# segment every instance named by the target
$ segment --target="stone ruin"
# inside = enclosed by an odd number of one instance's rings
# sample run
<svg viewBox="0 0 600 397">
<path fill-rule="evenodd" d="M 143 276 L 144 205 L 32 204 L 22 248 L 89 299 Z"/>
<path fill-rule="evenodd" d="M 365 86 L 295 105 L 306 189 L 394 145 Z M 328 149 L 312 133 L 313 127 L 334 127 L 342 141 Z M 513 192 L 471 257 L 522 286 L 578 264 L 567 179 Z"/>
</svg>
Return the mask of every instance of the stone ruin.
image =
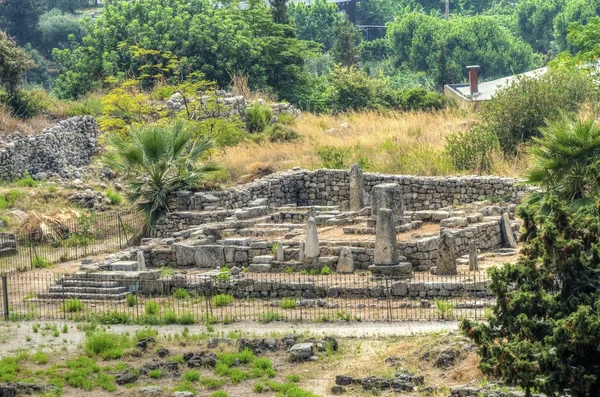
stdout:
<svg viewBox="0 0 600 397">
<path fill-rule="evenodd" d="M 464 265 L 473 271 L 478 268 L 478 259 L 490 252 L 514 248 L 520 222 L 514 219 L 514 208 L 528 189 L 512 178 L 489 177 L 455 177 L 439 178 L 363 173 L 357 164 L 349 170 L 328 170 L 306 171 L 298 168 L 270 175 L 245 185 L 214 192 L 179 192 L 172 200 L 173 211 L 157 225 L 155 237 L 144 239 L 141 246 L 109 256 L 104 262 L 84 265 L 71 281 L 64 279 L 39 298 L 64 298 L 65 294 L 83 299 L 92 298 L 96 290 L 88 286 L 101 286 L 97 299 L 121 299 L 136 277 L 145 280 L 145 293 L 165 292 L 158 269 L 165 266 L 183 270 L 188 274 L 169 277 L 169 288 L 203 288 L 185 282 L 190 274 L 202 280 L 215 280 L 224 266 L 229 267 L 233 281 L 221 290 L 237 297 L 271 297 L 286 296 L 290 289 L 298 291 L 296 297 L 339 296 L 339 288 L 320 289 L 312 283 L 286 286 L 276 280 L 261 281 L 253 274 L 276 274 L 282 272 L 320 270 L 326 266 L 333 272 L 343 273 L 368 272 L 372 279 L 390 280 L 392 295 L 412 297 L 451 296 L 469 288 L 484 291 L 487 285 L 454 285 L 450 280 L 440 279 L 438 284 L 414 281 L 415 275 L 424 272 L 440 277 L 455 275 L 459 266 Z M 504 205 L 490 205 L 491 197 L 504 197 Z M 380 292 L 371 289 L 361 292 L 369 296 L 377 296 Z M 260 292 L 264 286 L 267 295 Z"/>
</svg>

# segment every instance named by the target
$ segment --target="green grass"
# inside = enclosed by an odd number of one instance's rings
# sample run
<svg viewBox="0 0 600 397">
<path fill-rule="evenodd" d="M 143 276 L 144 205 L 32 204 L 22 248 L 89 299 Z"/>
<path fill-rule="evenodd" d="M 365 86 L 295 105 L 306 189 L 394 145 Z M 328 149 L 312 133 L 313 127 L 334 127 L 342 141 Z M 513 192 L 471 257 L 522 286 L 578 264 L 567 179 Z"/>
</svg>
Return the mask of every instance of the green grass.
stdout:
<svg viewBox="0 0 600 397">
<path fill-rule="evenodd" d="M 279 383 L 271 381 L 265 381 L 266 385 L 273 391 L 276 392 L 276 397 L 318 397 L 318 396 L 308 391 L 302 389 L 293 383 Z"/>
<path fill-rule="evenodd" d="M 112 205 L 118 205 L 122 202 L 122 198 L 120 194 L 112 190 L 110 190 L 106 192 L 106 195 L 110 201 Z"/>
<path fill-rule="evenodd" d="M 16 186 L 23 187 L 35 187 L 39 186 L 40 182 L 35 180 L 30 176 L 28 172 L 25 172 L 23 178 L 20 179 L 15 182 Z"/>
<path fill-rule="evenodd" d="M 37 257 L 32 258 L 31 263 L 32 267 L 37 268 L 48 268 L 52 266 L 52 264 L 47 260 L 45 258 L 36 256 Z"/>
<path fill-rule="evenodd" d="M 196 393 L 196 389 L 193 383 L 184 380 L 177 384 L 173 389 L 173 391 L 177 392 L 178 391 L 186 391 L 192 393 L 195 397 Z"/>
<path fill-rule="evenodd" d="M 195 316 L 190 312 L 183 312 L 178 319 L 177 323 L 184 325 L 190 325 L 195 323 Z"/>
<path fill-rule="evenodd" d="M 211 298 L 212 304 L 217 307 L 225 306 L 229 305 L 234 302 L 234 298 L 232 295 L 224 294 L 218 294 L 220 295 L 216 295 Z"/>
<path fill-rule="evenodd" d="M 229 397 L 228 393 L 224 391 L 220 390 L 222 391 L 217 391 L 211 394 L 210 397 Z"/>
<path fill-rule="evenodd" d="M 161 273 L 162 278 L 163 277 L 169 277 L 174 275 L 175 273 L 174 269 L 170 267 L 164 266 L 163 266 L 159 269 Z"/>
<path fill-rule="evenodd" d="M 37 364 L 45 364 L 49 362 L 49 355 L 43 352 L 39 351 L 30 356 L 31 360 Z"/>
<path fill-rule="evenodd" d="M 167 309 L 165 312 L 164 319 L 164 323 L 167 324 L 176 324 L 178 321 L 177 313 L 170 309 Z"/>
<path fill-rule="evenodd" d="M 224 386 L 227 382 L 225 379 L 209 378 L 201 378 L 199 382 L 201 385 L 210 390 L 215 390 L 220 388 Z"/>
<path fill-rule="evenodd" d="M 184 288 L 178 288 L 178 289 L 174 291 L 173 296 L 177 299 L 188 299 L 190 298 L 190 294 L 188 290 Z"/>
<path fill-rule="evenodd" d="M 281 308 L 286 309 L 295 309 L 297 306 L 296 299 L 290 298 L 285 298 L 281 301 L 280 306 Z"/>
<path fill-rule="evenodd" d="M 301 378 L 300 377 L 299 375 L 295 374 L 290 374 L 285 377 L 285 378 L 287 382 L 294 383 L 299 383 Z"/>
<path fill-rule="evenodd" d="M 158 379 L 162 377 L 163 375 L 162 371 L 159 369 L 153 369 L 155 370 L 151 370 L 148 372 L 148 376 L 153 379 Z"/>
<path fill-rule="evenodd" d="M 154 316 L 158 314 L 159 312 L 160 307 L 158 303 L 154 301 L 147 301 L 145 305 L 145 309 L 146 315 L 150 316 Z"/>
<path fill-rule="evenodd" d="M 75 298 L 69 298 L 64 304 L 62 308 L 65 312 L 71 313 L 75 313 L 82 312 L 83 311 L 85 307 L 84 305 L 79 299 Z"/>
<path fill-rule="evenodd" d="M 269 323 L 275 321 L 282 321 L 286 318 L 283 315 L 276 312 L 264 312 L 266 313 L 262 313 L 259 317 L 259 321 L 262 323 Z"/>
<path fill-rule="evenodd" d="M 126 297 L 126 302 L 128 307 L 132 307 L 136 305 L 137 303 L 137 299 L 136 295 L 132 294 L 127 294 Z"/>
<path fill-rule="evenodd" d="M 201 376 L 199 371 L 195 370 L 189 370 L 183 373 L 183 379 L 189 382 L 196 382 L 200 380 Z"/>
</svg>

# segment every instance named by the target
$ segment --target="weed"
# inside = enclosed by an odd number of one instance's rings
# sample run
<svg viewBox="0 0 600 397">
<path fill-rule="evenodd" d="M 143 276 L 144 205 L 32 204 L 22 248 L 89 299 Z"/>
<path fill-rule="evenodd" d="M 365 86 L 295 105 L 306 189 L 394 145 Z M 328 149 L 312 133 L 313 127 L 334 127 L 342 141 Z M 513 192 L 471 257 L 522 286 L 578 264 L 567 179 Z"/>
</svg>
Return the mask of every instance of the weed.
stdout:
<svg viewBox="0 0 600 397">
<path fill-rule="evenodd" d="M 79 299 L 75 298 L 69 298 L 64 304 L 62 310 L 69 313 L 74 313 L 81 312 L 83 311 L 85 307 L 84 305 Z"/>
<path fill-rule="evenodd" d="M 260 383 L 255 383 L 253 387 L 253 392 L 256 393 L 262 393 L 267 391 L 267 387 L 264 384 Z"/>
<path fill-rule="evenodd" d="M 294 267 L 290 266 L 288 266 L 284 269 L 284 273 L 289 274 L 291 274 L 295 272 L 295 271 Z"/>
<path fill-rule="evenodd" d="M 273 391 L 276 392 L 278 397 L 317 397 L 316 395 L 310 392 L 303 390 L 293 383 L 283 383 L 283 384 L 270 381 L 266 381 L 266 385 Z"/>
<path fill-rule="evenodd" d="M 350 322 L 352 319 L 352 315 L 348 313 L 342 312 L 337 312 L 336 315 L 339 319 L 344 321 L 346 322 Z"/>
<path fill-rule="evenodd" d="M 64 324 L 61 331 L 63 332 L 61 333 L 67 333 L 68 331 L 68 325 L 66 324 Z"/>
<path fill-rule="evenodd" d="M 201 378 L 199 382 L 200 384 L 210 390 L 214 390 L 218 389 L 222 387 L 226 384 L 226 380 L 222 379 L 210 378 Z"/>
<path fill-rule="evenodd" d="M 224 391 L 216 391 L 209 396 L 212 397 L 229 397 L 228 393 Z"/>
<path fill-rule="evenodd" d="M 40 182 L 35 180 L 31 177 L 27 171 L 26 171 L 21 179 L 17 180 L 15 184 L 20 187 L 35 187 L 39 186 Z"/>
<path fill-rule="evenodd" d="M 154 301 L 147 301 L 145 307 L 145 311 L 147 316 L 153 316 L 158 314 L 160 308 L 158 303 Z"/>
<path fill-rule="evenodd" d="M 36 323 L 32 325 L 32 330 L 34 333 L 38 333 L 40 326 L 38 323 Z"/>
<path fill-rule="evenodd" d="M 452 313 L 455 306 L 454 304 L 446 300 L 439 299 L 435 299 L 434 303 L 438 311 L 439 315 L 441 319 L 447 319 L 452 316 Z"/>
<path fill-rule="evenodd" d="M 176 324 L 178 321 L 177 313 L 172 310 L 169 309 L 165 311 L 164 319 L 164 323 L 167 324 Z"/>
<path fill-rule="evenodd" d="M 132 322 L 131 316 L 127 313 L 115 311 L 109 311 L 107 312 L 99 313 L 94 316 L 94 320 L 101 324 L 107 325 L 124 324 L 128 324 Z M 90 326 L 94 328 L 95 328 L 94 322 Z"/>
<path fill-rule="evenodd" d="M 125 335 L 112 334 L 105 331 L 97 331 L 87 335 L 84 346 L 86 354 L 90 357 L 99 356 L 104 359 L 117 359 L 123 356 L 124 349 L 131 346 L 131 342 L 127 339 L 130 339 Z"/>
<path fill-rule="evenodd" d="M 200 380 L 200 373 L 196 370 L 189 370 L 183 373 L 183 379 L 189 382 L 196 382 Z"/>
<path fill-rule="evenodd" d="M 259 321 L 262 323 L 269 323 L 275 321 L 280 321 L 284 320 L 284 316 L 280 313 L 274 312 L 269 311 L 269 312 L 262 313 L 259 317 Z"/>
<path fill-rule="evenodd" d="M 175 273 L 174 269 L 170 267 L 163 266 L 159 269 L 161 273 L 162 278 L 163 277 L 169 277 L 174 275 Z"/>
<path fill-rule="evenodd" d="M 25 337 L 27 342 L 30 342 L 32 339 L 33 338 L 29 335 L 25 335 L 27 336 Z"/>
<path fill-rule="evenodd" d="M 188 290 L 184 288 L 177 288 L 173 294 L 173 296 L 177 299 L 188 299 L 190 298 L 190 294 Z"/>
<path fill-rule="evenodd" d="M 295 383 L 299 383 L 301 378 L 300 377 L 299 375 L 295 374 L 290 374 L 285 377 L 285 378 L 287 382 Z"/>
<path fill-rule="evenodd" d="M 325 168 L 334 169 L 343 169 L 347 168 L 349 160 L 350 154 L 349 150 L 345 148 L 329 146 L 324 146 L 317 149 L 317 155 L 321 160 Z"/>
<path fill-rule="evenodd" d="M 148 372 L 148 376 L 153 379 L 157 379 L 161 378 L 163 374 L 161 370 L 159 369 L 153 369 L 155 370 L 151 370 Z"/>
<path fill-rule="evenodd" d="M 120 194 L 112 190 L 110 190 L 106 192 L 106 195 L 110 201 L 111 205 L 118 205 L 122 202 L 122 198 Z"/>
<path fill-rule="evenodd" d="M 320 271 L 320 274 L 323 275 L 330 275 L 332 272 L 331 268 L 327 266 L 323 266 Z"/>
<path fill-rule="evenodd" d="M 280 306 L 281 308 L 286 309 L 295 309 L 297 306 L 296 300 L 292 298 L 285 298 L 281 301 Z"/>
<path fill-rule="evenodd" d="M 252 132 L 261 133 L 270 123 L 273 115 L 271 107 L 267 105 L 262 105 L 257 102 L 249 106 L 248 107 L 246 113 L 246 123 L 249 131 Z"/>
<path fill-rule="evenodd" d="M 37 364 L 45 364 L 49 362 L 49 358 L 48 354 L 44 353 L 45 352 L 38 351 L 31 356 L 32 361 L 36 363 Z"/>
<path fill-rule="evenodd" d="M 230 305 L 234 301 L 234 297 L 232 295 L 224 294 L 220 294 L 212 297 L 211 301 L 214 306 L 218 307 Z"/>
<path fill-rule="evenodd" d="M 136 305 L 137 305 L 137 299 L 136 295 L 132 294 L 127 294 L 126 297 L 126 302 L 128 307 L 132 307 Z"/>
<path fill-rule="evenodd" d="M 52 266 L 52 264 L 47 260 L 45 258 L 36 256 L 31 259 L 31 263 L 32 267 L 37 268 L 48 268 Z"/>
<path fill-rule="evenodd" d="M 190 325 L 195 323 L 195 317 L 193 313 L 189 312 L 185 312 L 181 314 L 178 320 L 178 323 L 184 325 Z"/>
<path fill-rule="evenodd" d="M 178 384 L 173 388 L 173 391 L 178 392 L 188 392 L 192 393 L 195 397 L 196 393 L 196 389 L 193 384 L 193 383 L 184 380 Z"/>
</svg>

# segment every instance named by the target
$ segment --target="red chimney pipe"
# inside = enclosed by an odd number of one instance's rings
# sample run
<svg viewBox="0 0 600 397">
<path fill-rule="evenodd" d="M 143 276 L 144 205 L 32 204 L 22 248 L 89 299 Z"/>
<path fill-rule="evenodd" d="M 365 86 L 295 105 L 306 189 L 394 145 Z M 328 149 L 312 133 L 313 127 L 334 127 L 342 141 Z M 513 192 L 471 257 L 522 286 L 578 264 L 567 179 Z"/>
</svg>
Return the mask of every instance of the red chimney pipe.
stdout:
<svg viewBox="0 0 600 397">
<path fill-rule="evenodd" d="M 481 67 L 478 65 L 474 65 L 470 66 L 466 66 L 469 71 L 469 79 L 470 91 L 471 95 L 472 95 L 479 92 L 478 89 L 478 71 Z"/>
</svg>

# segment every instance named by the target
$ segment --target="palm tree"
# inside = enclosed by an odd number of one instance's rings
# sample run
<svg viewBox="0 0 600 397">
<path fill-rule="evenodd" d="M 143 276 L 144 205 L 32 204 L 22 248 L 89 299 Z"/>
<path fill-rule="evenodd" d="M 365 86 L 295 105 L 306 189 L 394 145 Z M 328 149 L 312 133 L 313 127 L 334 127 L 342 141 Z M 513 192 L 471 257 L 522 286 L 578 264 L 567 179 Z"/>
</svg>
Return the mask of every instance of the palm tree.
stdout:
<svg viewBox="0 0 600 397">
<path fill-rule="evenodd" d="M 573 209 L 589 205 L 594 203 L 593 194 L 597 193 L 598 183 L 597 173 L 592 165 L 600 159 L 600 125 L 593 116 L 573 122 L 564 113 L 561 118 L 540 129 L 542 136 L 533 138 L 536 145 L 530 149 L 533 159 L 533 165 L 525 176 L 526 183 L 541 186 L 542 193 L 532 196 L 531 201 L 536 201 L 540 199 L 546 194 L 551 193 L 571 203 Z"/>
<path fill-rule="evenodd" d="M 180 121 L 170 125 L 156 125 L 141 127 L 133 127 L 129 136 L 114 135 L 108 140 L 112 150 L 103 158 L 103 164 L 126 176 L 126 196 L 129 202 L 135 205 L 146 214 L 148 228 L 153 231 L 157 222 L 169 212 L 169 197 L 175 192 L 181 189 L 198 187 L 203 181 L 207 173 L 215 171 L 221 168 L 211 162 L 202 164 L 201 161 L 214 146 L 211 140 L 195 138 L 192 131 Z"/>
</svg>

